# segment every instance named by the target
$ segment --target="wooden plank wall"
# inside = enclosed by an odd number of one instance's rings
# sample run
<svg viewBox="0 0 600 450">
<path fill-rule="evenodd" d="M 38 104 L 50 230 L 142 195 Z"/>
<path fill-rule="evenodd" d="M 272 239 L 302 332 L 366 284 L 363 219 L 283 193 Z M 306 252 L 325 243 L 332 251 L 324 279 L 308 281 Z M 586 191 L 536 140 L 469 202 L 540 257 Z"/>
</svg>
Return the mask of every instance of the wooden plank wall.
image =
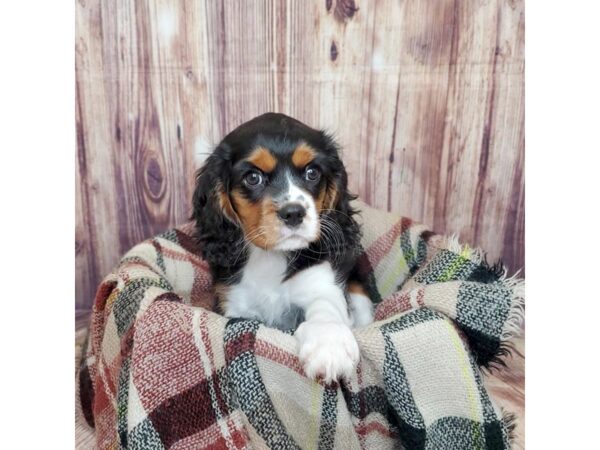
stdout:
<svg viewBox="0 0 600 450">
<path fill-rule="evenodd" d="M 76 91 L 77 149 L 76 308 L 82 315 L 90 308 L 96 285 L 127 249 L 137 242 L 187 219 L 195 170 L 222 136 L 240 123 L 266 111 L 282 111 L 309 124 L 335 132 L 344 149 L 343 155 L 353 190 L 372 205 L 399 212 L 431 225 L 435 230 L 459 234 L 464 241 L 486 248 L 492 258 L 502 257 L 512 270 L 524 266 L 524 9 L 522 0 L 247 0 L 241 1 L 177 0 L 120 1 L 78 0 L 76 8 Z"/>
</svg>

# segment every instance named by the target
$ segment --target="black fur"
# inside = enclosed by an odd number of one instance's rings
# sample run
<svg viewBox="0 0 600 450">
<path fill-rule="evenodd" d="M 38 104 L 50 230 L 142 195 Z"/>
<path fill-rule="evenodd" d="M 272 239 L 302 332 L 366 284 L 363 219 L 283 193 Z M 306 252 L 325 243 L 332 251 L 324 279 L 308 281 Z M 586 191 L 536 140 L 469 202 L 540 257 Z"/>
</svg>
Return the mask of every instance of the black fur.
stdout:
<svg viewBox="0 0 600 450">
<path fill-rule="evenodd" d="M 231 278 L 231 282 L 236 282 L 236 275 L 241 274 L 241 270 L 246 261 L 247 255 L 242 251 L 243 245 L 243 233 L 240 227 L 225 217 L 217 196 L 216 186 L 221 185 L 226 192 L 230 187 L 231 160 L 232 152 L 226 142 L 222 142 L 209 157 L 203 167 L 198 171 L 196 179 L 196 186 L 193 196 L 193 218 L 196 222 L 196 231 L 195 236 L 201 244 L 202 255 L 210 265 L 214 281 L 222 281 Z"/>
<path fill-rule="evenodd" d="M 335 222 L 341 230 L 342 239 L 335 242 L 328 240 L 318 240 L 305 249 L 288 252 L 288 269 L 285 277 L 291 277 L 299 271 L 326 260 L 330 261 L 340 282 L 346 282 L 349 277 L 358 278 L 358 271 L 353 270 L 360 252 L 360 229 L 353 216 L 355 212 L 349 202 L 355 198 L 348 190 L 346 170 L 339 156 L 339 149 L 332 137 L 325 132 L 313 129 L 298 121 L 282 114 L 267 113 L 241 125 L 226 136 L 209 157 L 204 166 L 198 171 L 193 201 L 193 218 L 196 222 L 196 237 L 201 245 L 202 255 L 210 265 L 215 282 L 231 285 L 238 282 L 248 257 L 244 244 L 244 233 L 239 225 L 226 217 L 219 202 L 219 188 L 228 195 L 235 186 L 239 186 L 238 162 L 248 155 L 257 146 L 267 147 L 277 158 L 286 159 L 300 142 L 305 142 L 318 151 L 316 160 L 322 170 L 322 178 L 319 183 L 325 183 L 329 186 L 334 185 L 338 193 L 336 202 L 330 210 L 324 210 L 321 215 Z M 246 197 L 253 202 L 252 195 L 250 191 Z M 273 183 L 279 182 L 274 178 Z"/>
<path fill-rule="evenodd" d="M 321 239 L 311 244 L 308 248 L 289 253 L 290 263 L 288 267 L 287 277 L 289 278 L 299 271 L 325 260 L 330 261 L 340 282 L 346 281 L 351 273 L 362 250 L 360 245 L 361 231 L 359 226 L 353 216 L 357 213 L 349 203 L 357 197 L 348 191 L 347 182 L 347 174 L 338 154 L 339 150 L 337 145 L 331 137 L 323 133 L 325 146 L 328 156 L 329 173 L 327 182 L 335 184 L 338 195 L 337 200 L 332 209 L 321 214 L 321 220 L 329 220 L 337 224 L 341 232 L 342 240 L 334 242 Z"/>
</svg>

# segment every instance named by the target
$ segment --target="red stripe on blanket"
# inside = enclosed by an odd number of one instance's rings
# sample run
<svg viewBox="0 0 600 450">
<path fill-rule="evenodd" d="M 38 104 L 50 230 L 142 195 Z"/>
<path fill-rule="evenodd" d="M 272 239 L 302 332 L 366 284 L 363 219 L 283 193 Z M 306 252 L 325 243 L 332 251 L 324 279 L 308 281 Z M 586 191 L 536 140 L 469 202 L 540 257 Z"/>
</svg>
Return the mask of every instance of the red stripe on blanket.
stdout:
<svg viewBox="0 0 600 450">
<path fill-rule="evenodd" d="M 419 288 L 417 294 L 417 303 L 419 306 L 423 306 L 425 305 L 424 298 L 424 290 L 423 288 Z"/>
<path fill-rule="evenodd" d="M 207 321 L 210 314 L 206 311 L 201 311 L 199 319 L 199 327 L 200 337 L 205 349 L 208 356 L 211 367 L 216 367 L 210 338 L 207 332 L 208 330 L 208 326 Z"/>
<path fill-rule="evenodd" d="M 191 301 L 193 305 L 203 307 L 214 311 L 215 300 L 212 294 L 213 284 L 212 276 L 207 262 L 199 256 L 193 253 L 184 253 L 162 246 L 157 239 L 151 241 L 157 252 L 162 253 L 163 257 L 177 261 L 185 261 L 190 263 L 194 271 L 194 277 L 191 294 Z M 181 239 L 184 235 L 179 232 L 178 237 Z"/>
<path fill-rule="evenodd" d="M 117 436 L 116 432 L 117 428 L 116 410 L 111 406 L 99 412 L 94 412 L 95 417 L 97 448 L 100 449 L 114 449 L 119 448 L 117 441 Z"/>
<path fill-rule="evenodd" d="M 208 428 L 216 422 L 215 409 L 211 399 L 209 387 L 210 380 L 204 380 L 188 389 L 167 399 L 149 413 L 149 418 L 160 437 L 164 447 L 168 448 L 177 441 L 197 433 Z"/>
<path fill-rule="evenodd" d="M 194 386 L 210 377 L 214 368 L 210 368 L 207 374 L 201 361 L 192 332 L 192 321 L 193 313 L 192 309 L 180 303 L 172 302 L 156 302 L 151 304 L 146 312 L 136 321 L 132 360 L 131 375 L 138 392 L 141 403 L 147 411 L 151 411 L 167 399 Z"/>
<path fill-rule="evenodd" d="M 108 392 L 110 392 L 110 388 L 106 384 L 106 380 L 102 377 L 98 377 L 97 381 L 97 392 L 94 401 L 95 401 L 93 410 L 95 418 L 97 418 L 99 414 L 108 409 L 112 409 L 112 404 L 108 395 Z"/>
<path fill-rule="evenodd" d="M 212 385 L 212 389 L 215 394 L 217 405 L 213 404 L 213 407 L 216 411 L 217 415 L 225 416 L 230 413 L 225 401 L 220 387 L 219 378 L 216 374 L 220 372 L 214 372 L 210 379 Z"/>
<path fill-rule="evenodd" d="M 373 432 L 376 432 L 391 438 L 396 438 L 397 436 L 383 424 L 379 422 L 374 421 L 367 424 L 362 424 L 356 427 L 355 429 L 359 436 L 364 438 L 367 435 Z"/>
<path fill-rule="evenodd" d="M 390 230 L 375 240 L 366 251 L 366 256 L 373 267 L 377 266 L 383 257 L 388 254 L 394 243 L 402 233 L 403 233 L 412 225 L 413 221 L 407 218 L 402 218 L 399 222 L 395 223 Z"/>
<path fill-rule="evenodd" d="M 101 344 L 103 339 L 107 315 L 106 306 L 107 301 L 111 294 L 117 286 L 117 281 L 103 281 L 97 291 L 94 302 L 93 309 L 92 321 L 90 326 L 91 354 L 97 357 L 101 354 Z"/>
<path fill-rule="evenodd" d="M 254 346 L 255 355 L 280 364 L 306 378 L 306 375 L 299 359 L 297 355 L 288 352 L 274 345 L 267 341 L 261 340 L 257 340 Z M 335 381 L 329 384 L 319 379 L 314 381 L 323 387 L 323 388 L 337 390 L 339 384 Z"/>
<path fill-rule="evenodd" d="M 191 293 L 191 301 L 193 306 L 199 306 L 211 311 L 215 311 L 216 299 L 214 292 L 213 282 L 211 272 L 201 271 L 196 267 L 194 267 L 194 278 Z"/>
<path fill-rule="evenodd" d="M 209 272 L 209 267 L 206 261 L 200 257 L 196 255 L 189 253 L 183 253 L 161 246 L 161 250 L 163 255 L 174 260 L 185 261 L 189 261 L 192 265 L 196 267 L 203 272 Z"/>
<path fill-rule="evenodd" d="M 255 341 L 255 335 L 250 332 L 246 332 L 226 343 L 225 348 L 226 359 L 230 361 L 234 359 L 244 352 L 253 350 Z"/>
<path fill-rule="evenodd" d="M 96 380 L 97 384 L 97 388 L 93 411 L 96 432 L 97 446 L 100 449 L 117 448 L 114 446 L 116 437 L 117 422 L 116 411 L 110 399 L 107 395 L 108 390 L 105 386 L 104 380 L 100 377 Z"/>
<path fill-rule="evenodd" d="M 191 224 L 186 224 L 179 228 L 175 230 L 176 235 L 179 243 L 184 250 L 193 254 L 200 255 L 201 253 L 201 247 L 198 241 L 192 236 L 195 230 L 195 224 L 193 223 Z"/>
<path fill-rule="evenodd" d="M 306 378 L 306 376 L 301 363 L 297 355 L 288 352 L 266 341 L 261 340 L 257 340 L 254 347 L 255 355 L 280 364 Z M 314 381 L 323 387 L 323 388 L 337 390 L 339 384 L 335 382 L 328 384 L 319 379 Z"/>
<path fill-rule="evenodd" d="M 120 350 L 120 356 L 122 360 L 126 359 L 131 353 L 133 346 L 133 338 L 135 331 L 135 324 L 132 324 L 121 338 L 120 345 L 121 345 Z"/>
<path fill-rule="evenodd" d="M 303 376 L 305 376 L 304 372 L 297 355 L 288 352 L 264 340 L 257 340 L 255 347 L 256 355 L 278 363 L 294 371 Z"/>
<path fill-rule="evenodd" d="M 396 292 L 385 299 L 377 308 L 375 312 L 375 321 L 379 321 L 399 313 L 403 313 L 413 308 L 410 301 L 410 292 Z"/>
<path fill-rule="evenodd" d="M 249 446 L 249 439 L 244 429 L 239 429 L 235 428 L 235 423 L 231 420 L 227 421 L 229 428 L 233 443 L 234 443 L 235 447 L 240 449 L 245 448 Z"/>
<path fill-rule="evenodd" d="M 244 433 L 240 430 L 235 429 L 231 434 L 229 442 L 225 438 L 221 436 L 217 441 L 203 448 L 210 450 L 227 450 L 231 448 L 229 443 L 233 443 L 235 449 L 241 449 L 249 447 L 249 443 L 248 439 Z"/>
<path fill-rule="evenodd" d="M 179 440 L 170 447 L 170 450 L 196 449 L 213 450 L 241 449 L 249 447 L 248 439 L 242 430 L 231 428 L 233 422 L 227 419 L 227 424 L 229 436 L 225 437 L 223 433 L 222 425 L 216 422 L 206 429 L 192 435 Z"/>
</svg>

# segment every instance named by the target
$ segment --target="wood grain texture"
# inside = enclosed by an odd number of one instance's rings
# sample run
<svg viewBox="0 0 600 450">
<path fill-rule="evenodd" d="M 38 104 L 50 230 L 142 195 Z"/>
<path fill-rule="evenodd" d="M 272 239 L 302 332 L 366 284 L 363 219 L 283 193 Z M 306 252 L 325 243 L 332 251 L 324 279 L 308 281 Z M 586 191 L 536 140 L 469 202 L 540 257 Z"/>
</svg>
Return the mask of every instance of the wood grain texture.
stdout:
<svg viewBox="0 0 600 450">
<path fill-rule="evenodd" d="M 459 234 L 464 241 L 486 249 L 491 259 L 501 257 L 512 270 L 524 267 L 524 2 L 517 0 L 399 0 L 246 1 L 152 0 L 146 2 L 78 0 L 76 10 L 77 151 L 76 308 L 83 315 L 91 306 L 96 285 L 126 250 L 139 241 L 188 218 L 194 171 L 224 134 L 246 120 L 267 111 L 282 112 L 335 133 L 342 146 L 352 189 L 371 205 L 399 212 L 432 226 L 436 231 Z"/>
</svg>

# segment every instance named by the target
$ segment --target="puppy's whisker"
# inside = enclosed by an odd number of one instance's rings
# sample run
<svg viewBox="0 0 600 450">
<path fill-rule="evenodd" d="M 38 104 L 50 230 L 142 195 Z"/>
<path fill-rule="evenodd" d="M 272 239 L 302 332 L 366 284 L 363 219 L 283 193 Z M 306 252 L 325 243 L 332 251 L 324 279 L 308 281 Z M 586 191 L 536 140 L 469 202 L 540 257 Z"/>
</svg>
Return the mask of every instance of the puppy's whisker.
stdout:
<svg viewBox="0 0 600 450">
<path fill-rule="evenodd" d="M 241 255 L 245 253 L 245 252 L 250 246 L 255 239 L 264 236 L 264 231 L 260 228 L 247 235 L 240 238 L 243 243 L 242 247 L 238 253 L 235 260 L 234 259 L 233 266 L 237 263 Z"/>
<path fill-rule="evenodd" d="M 326 255 L 330 258 L 332 263 L 336 263 L 338 261 L 336 256 L 337 252 L 335 249 L 336 245 L 333 238 L 328 229 L 325 229 L 323 235 L 323 243 L 325 247 L 323 251 L 319 252 L 320 255 Z"/>
<path fill-rule="evenodd" d="M 289 262 L 289 265 L 292 266 L 293 266 L 295 262 L 299 259 L 301 252 L 302 251 L 295 251 L 293 252 L 292 253 L 292 258 Z"/>
<path fill-rule="evenodd" d="M 341 229 L 336 222 L 328 218 L 322 221 L 323 228 L 326 234 L 330 232 L 329 236 L 333 239 L 336 246 L 342 244 L 342 240 L 340 239 L 341 235 Z"/>
<path fill-rule="evenodd" d="M 240 258 L 248 249 L 252 243 L 252 241 L 256 239 L 265 235 L 265 231 L 261 227 L 246 235 L 240 239 L 243 243 L 242 248 L 241 248 L 232 264 L 232 267 L 236 265 Z M 236 274 L 235 273 L 223 280 L 226 285 L 230 281 L 235 278 Z"/>
<path fill-rule="evenodd" d="M 331 250 L 331 256 L 334 262 L 338 262 L 339 258 L 341 257 L 344 250 L 344 241 L 343 232 L 339 224 L 327 217 L 323 217 L 321 222 L 322 224 L 323 237 L 324 242 Z"/>
<path fill-rule="evenodd" d="M 334 213 L 342 215 L 351 220 L 354 220 L 347 214 L 339 210 L 330 208 L 326 208 L 321 210 L 321 213 L 325 213 L 325 216 L 329 216 L 330 215 L 326 213 Z"/>
</svg>

